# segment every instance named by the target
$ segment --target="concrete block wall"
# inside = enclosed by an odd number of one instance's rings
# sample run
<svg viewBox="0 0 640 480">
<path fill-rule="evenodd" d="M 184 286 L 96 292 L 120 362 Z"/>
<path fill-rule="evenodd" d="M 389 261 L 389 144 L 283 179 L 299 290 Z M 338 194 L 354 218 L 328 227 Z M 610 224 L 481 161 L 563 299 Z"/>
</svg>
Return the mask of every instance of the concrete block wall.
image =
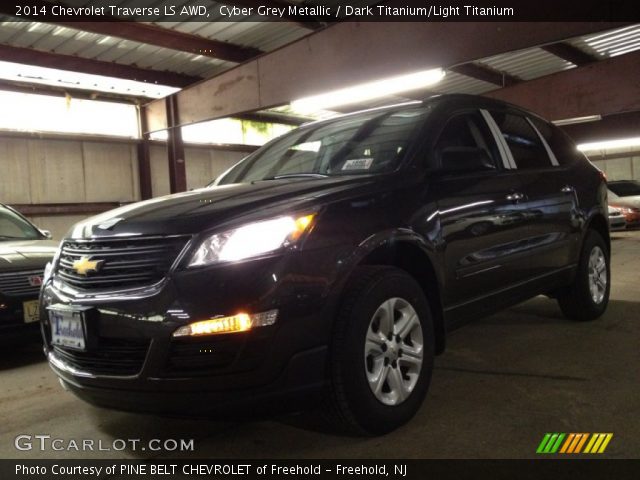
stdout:
<svg viewBox="0 0 640 480">
<path fill-rule="evenodd" d="M 602 155 L 589 154 L 587 155 L 594 164 L 604 171 L 607 176 L 608 180 L 626 180 L 631 179 L 640 180 L 640 154 L 638 154 L 637 148 L 630 148 L 604 152 L 610 154 L 622 155 L 620 158 L 608 159 L 599 159 Z M 629 153 L 629 156 L 622 156 L 626 153 Z"/>
<path fill-rule="evenodd" d="M 140 200 L 137 154 L 136 146 L 133 142 L 84 140 L 75 138 L 63 139 L 37 138 L 0 135 L 0 203 L 10 204 L 74 203 L 97 202 L 130 202 Z M 246 153 L 199 148 L 185 148 L 188 189 L 202 187 L 246 155 Z M 151 145 L 152 192 L 154 197 L 169 194 L 169 182 L 166 149 L 163 145 Z M 60 239 L 73 224 L 86 217 L 80 215 L 58 215 L 54 216 L 35 216 L 30 218 L 38 227 L 51 231 L 55 239 Z"/>
<path fill-rule="evenodd" d="M 130 202 L 140 199 L 136 149 L 135 144 L 124 142 L 92 141 L 59 139 L 22 138 L 10 136 L 0 136 L 0 203 L 11 204 L 72 203 L 99 202 Z M 70 226 L 84 217 L 76 215 L 62 215 L 30 218 L 36 225 L 52 232 L 55 238 L 61 238 Z"/>
<path fill-rule="evenodd" d="M 249 153 L 208 149 L 197 147 L 185 147 L 187 186 L 188 190 L 205 186 L 230 167 L 245 157 Z M 150 149 L 151 175 L 153 196 L 158 196 L 170 194 L 166 147 L 162 145 L 152 145 Z"/>
<path fill-rule="evenodd" d="M 73 140 L 30 139 L 22 138 L 0 138 L 0 169 L 3 179 L 0 183 L 0 197 L 4 203 L 24 203 L 28 204 L 80 202 L 131 201 L 139 198 L 136 151 L 135 146 L 125 143 L 90 142 Z"/>
</svg>

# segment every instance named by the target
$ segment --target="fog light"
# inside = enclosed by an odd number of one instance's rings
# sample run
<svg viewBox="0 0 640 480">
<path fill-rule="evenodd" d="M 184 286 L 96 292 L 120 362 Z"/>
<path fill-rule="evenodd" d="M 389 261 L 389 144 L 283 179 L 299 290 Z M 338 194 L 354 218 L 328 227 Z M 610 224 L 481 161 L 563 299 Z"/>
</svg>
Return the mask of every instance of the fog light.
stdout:
<svg viewBox="0 0 640 480">
<path fill-rule="evenodd" d="M 233 333 L 247 331 L 253 328 L 264 326 L 273 325 L 277 318 L 278 310 L 271 310 L 270 311 L 253 314 L 240 313 L 232 316 L 213 318 L 207 320 L 195 322 L 178 328 L 173 334 L 173 337 L 192 336 Z"/>
</svg>

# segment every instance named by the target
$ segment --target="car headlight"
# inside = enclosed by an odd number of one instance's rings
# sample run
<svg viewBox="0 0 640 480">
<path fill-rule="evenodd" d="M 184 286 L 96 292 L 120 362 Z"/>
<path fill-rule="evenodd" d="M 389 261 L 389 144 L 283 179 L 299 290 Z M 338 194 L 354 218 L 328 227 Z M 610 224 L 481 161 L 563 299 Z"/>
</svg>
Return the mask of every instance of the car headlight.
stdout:
<svg viewBox="0 0 640 480">
<path fill-rule="evenodd" d="M 200 266 L 229 261 L 237 261 L 266 254 L 295 244 L 312 225 L 315 213 L 302 216 L 284 216 L 262 221 L 247 224 L 237 228 L 223 232 L 214 234 L 205 239 L 193 255 L 189 263 L 189 267 Z"/>
</svg>

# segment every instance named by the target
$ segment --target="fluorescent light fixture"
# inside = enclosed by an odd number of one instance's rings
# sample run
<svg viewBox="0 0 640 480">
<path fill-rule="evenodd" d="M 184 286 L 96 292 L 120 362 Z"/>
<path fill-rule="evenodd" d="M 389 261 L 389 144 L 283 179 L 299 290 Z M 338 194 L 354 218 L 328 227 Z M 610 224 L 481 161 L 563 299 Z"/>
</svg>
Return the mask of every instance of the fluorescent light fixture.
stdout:
<svg viewBox="0 0 640 480">
<path fill-rule="evenodd" d="M 633 137 L 631 138 L 601 141 L 581 144 L 576 147 L 581 151 L 590 151 L 605 150 L 640 146 L 640 137 Z"/>
<path fill-rule="evenodd" d="M 575 117 L 564 119 L 556 120 L 551 122 L 557 126 L 562 126 L 576 124 L 592 122 L 601 120 L 603 118 L 599 115 L 591 115 L 589 116 Z"/>
<path fill-rule="evenodd" d="M 445 72 L 441 68 L 437 68 L 379 80 L 363 84 L 353 86 L 314 96 L 306 97 L 292 102 L 291 106 L 295 111 L 310 112 L 329 109 L 341 105 L 353 104 L 422 88 L 438 83 L 444 78 Z"/>
</svg>

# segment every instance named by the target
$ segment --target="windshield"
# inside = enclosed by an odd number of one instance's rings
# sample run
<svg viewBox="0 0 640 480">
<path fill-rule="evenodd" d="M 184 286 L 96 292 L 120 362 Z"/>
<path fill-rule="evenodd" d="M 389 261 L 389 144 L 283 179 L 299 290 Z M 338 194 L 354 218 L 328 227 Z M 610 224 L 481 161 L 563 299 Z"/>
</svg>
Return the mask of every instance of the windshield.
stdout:
<svg viewBox="0 0 640 480">
<path fill-rule="evenodd" d="M 239 183 L 302 176 L 331 176 L 379 173 L 392 171 L 400 164 L 416 131 L 423 123 L 430 107 L 415 106 L 399 109 L 380 110 L 347 116 L 328 123 L 313 124 L 296 130 L 266 145 L 226 172 L 216 183 L 220 184 Z"/>
<path fill-rule="evenodd" d="M 640 195 L 640 183 L 635 181 L 625 181 L 623 182 L 614 182 L 609 184 L 608 188 L 616 194 L 617 196 L 622 197 L 633 196 Z"/>
<path fill-rule="evenodd" d="M 14 212 L 4 207 L 0 206 L 0 241 L 13 240 L 19 239 L 22 240 L 40 239 L 43 237 L 36 228 L 23 218 Z"/>
</svg>

